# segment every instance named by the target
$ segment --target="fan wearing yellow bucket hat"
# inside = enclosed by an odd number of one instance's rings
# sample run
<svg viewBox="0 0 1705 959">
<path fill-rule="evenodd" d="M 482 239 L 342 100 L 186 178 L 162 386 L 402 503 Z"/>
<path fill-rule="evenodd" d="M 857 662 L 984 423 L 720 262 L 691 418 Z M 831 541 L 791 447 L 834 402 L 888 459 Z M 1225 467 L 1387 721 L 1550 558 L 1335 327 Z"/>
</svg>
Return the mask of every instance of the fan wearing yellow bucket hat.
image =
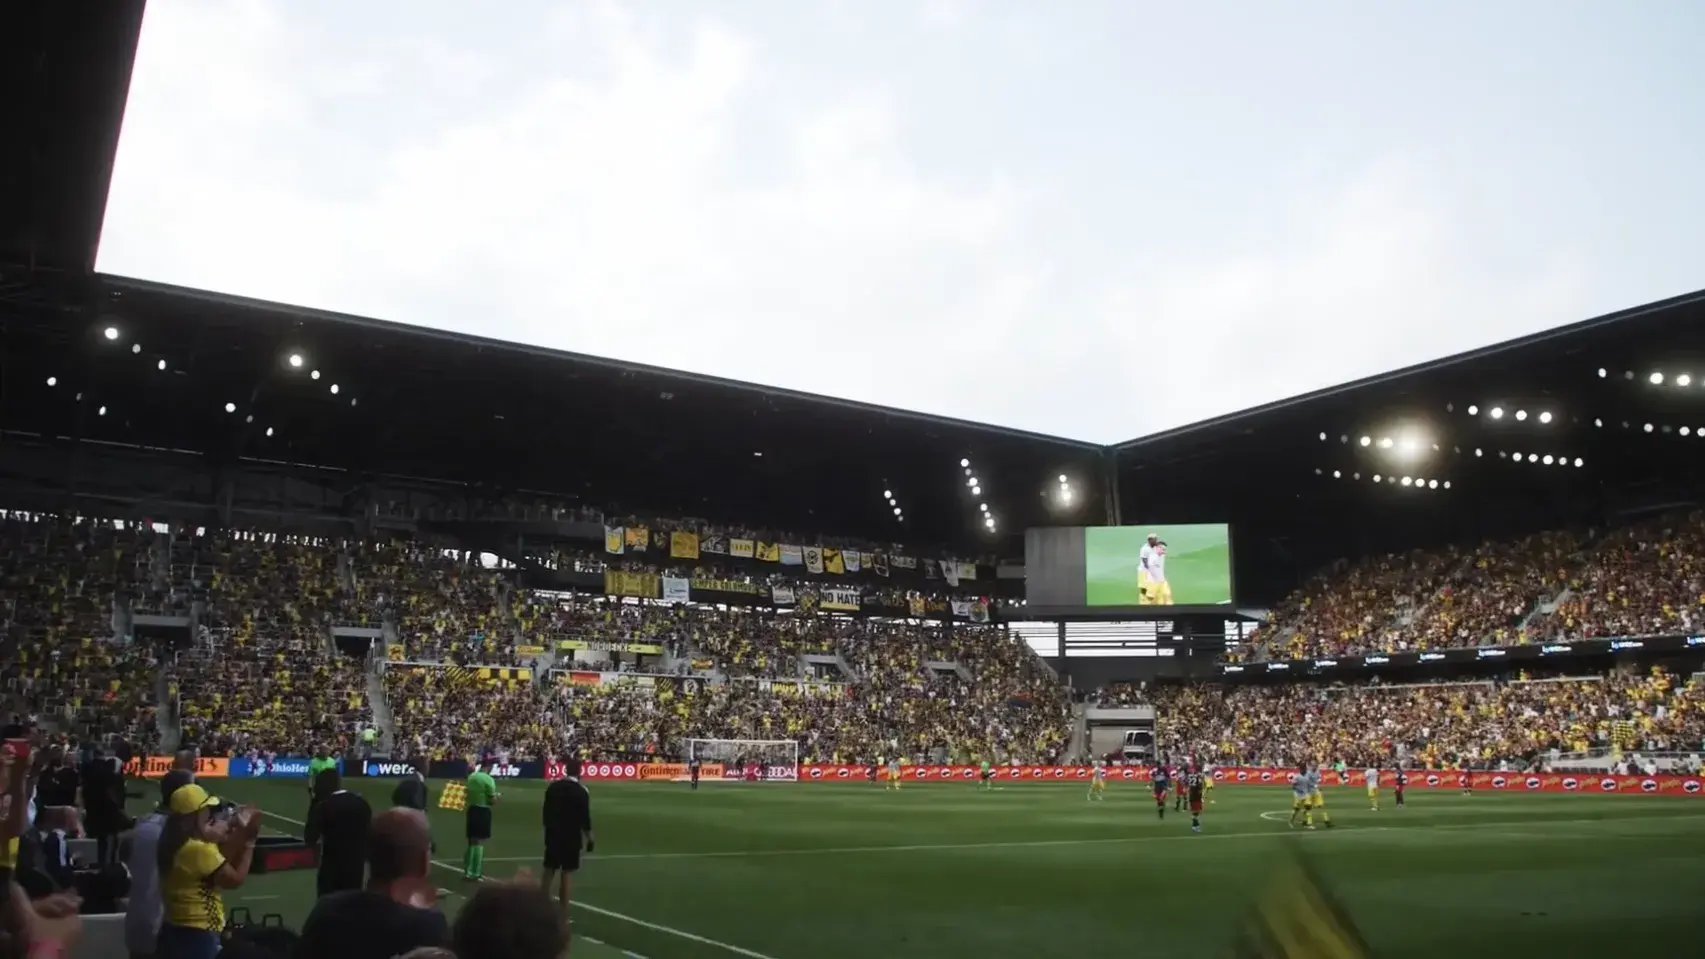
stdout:
<svg viewBox="0 0 1705 959">
<path fill-rule="evenodd" d="M 191 783 L 174 790 L 167 804 L 169 816 L 162 831 L 157 853 L 164 918 L 156 944 L 156 959 L 214 959 L 220 951 L 226 919 L 222 890 L 239 888 L 247 878 L 260 825 L 259 811 L 246 806 L 231 817 L 214 817 L 222 803 L 199 784 Z"/>
</svg>

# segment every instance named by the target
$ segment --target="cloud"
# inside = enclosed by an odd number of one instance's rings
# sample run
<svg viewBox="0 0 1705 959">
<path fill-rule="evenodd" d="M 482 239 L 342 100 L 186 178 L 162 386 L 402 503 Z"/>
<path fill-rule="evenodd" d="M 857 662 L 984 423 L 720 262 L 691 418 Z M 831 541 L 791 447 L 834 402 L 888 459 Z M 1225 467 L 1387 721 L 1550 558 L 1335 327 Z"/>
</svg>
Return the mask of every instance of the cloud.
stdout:
<svg viewBox="0 0 1705 959">
<path fill-rule="evenodd" d="M 762 36 L 713 19 L 666 23 L 615 3 L 592 5 L 535 25 L 523 51 L 503 56 L 445 34 L 400 35 L 326 53 L 335 31 L 291 21 L 264 2 L 186 2 L 151 6 L 101 254 L 105 270 L 1110 442 L 1483 342 L 1483 329 L 1445 320 L 1468 312 L 1535 329 L 1577 317 L 1592 283 L 1577 261 L 1558 253 L 1491 277 L 1458 241 L 1474 225 L 1452 184 L 1417 153 L 1376 157 L 1327 179 L 1281 178 L 1272 195 L 1223 217 L 1240 228 L 1210 242 L 1163 222 L 1078 236 L 1057 226 L 1091 218 L 1096 195 L 1062 174 L 987 162 L 936 164 L 916 145 L 920 117 L 879 73 L 843 79 L 826 89 L 792 89 L 779 51 Z M 923 9 L 928 25 L 961 23 L 962 5 L 938 2 Z"/>
</svg>

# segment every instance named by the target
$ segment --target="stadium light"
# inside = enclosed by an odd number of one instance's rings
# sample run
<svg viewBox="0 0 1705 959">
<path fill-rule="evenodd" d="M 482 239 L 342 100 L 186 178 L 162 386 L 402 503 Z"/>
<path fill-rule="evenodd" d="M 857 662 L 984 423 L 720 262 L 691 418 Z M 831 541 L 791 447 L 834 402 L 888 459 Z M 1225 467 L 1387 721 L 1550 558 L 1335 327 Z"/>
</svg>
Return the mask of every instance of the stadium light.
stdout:
<svg viewBox="0 0 1705 959">
<path fill-rule="evenodd" d="M 1372 475 L 1372 482 L 1377 483 L 1381 483 L 1381 475 L 1377 473 Z"/>
<path fill-rule="evenodd" d="M 970 466 L 970 462 L 967 458 L 963 458 L 959 461 L 959 465 L 963 468 L 967 468 Z"/>
<path fill-rule="evenodd" d="M 274 429 L 270 427 L 266 429 L 265 434 L 266 437 L 272 437 L 274 434 Z"/>
<path fill-rule="evenodd" d="M 1435 479 L 1429 481 L 1428 485 L 1430 489 L 1437 489 L 1439 486 L 1439 481 Z"/>
<path fill-rule="evenodd" d="M 972 495 L 977 496 L 981 495 L 982 491 L 980 486 L 972 486 L 971 491 Z"/>
<path fill-rule="evenodd" d="M 319 380 L 321 375 L 317 369 L 310 372 L 310 378 L 313 380 Z"/>
<path fill-rule="evenodd" d="M 1654 428 L 1653 424 L 1649 423 L 1645 423 L 1643 428 L 1644 432 L 1649 433 L 1653 432 Z"/>
<path fill-rule="evenodd" d="M 888 500 L 892 501 L 893 497 L 892 491 L 886 488 L 883 492 L 883 497 Z"/>
<path fill-rule="evenodd" d="M 141 353 L 141 347 L 139 343 L 137 344 L 133 344 L 132 349 L 133 355 Z"/>
<path fill-rule="evenodd" d="M 1676 377 L 1675 382 L 1678 387 L 1686 387 L 1690 386 L 1692 381 L 1690 376 L 1687 374 L 1681 374 Z"/>
<path fill-rule="evenodd" d="M 1550 454 L 1546 454 L 1542 461 L 1544 465 L 1551 465 L 1554 461 L 1554 457 Z"/>
<path fill-rule="evenodd" d="M 1661 385 L 1664 380 L 1664 376 L 1660 371 L 1655 371 L 1649 375 L 1649 382 L 1655 385 Z"/>
<path fill-rule="evenodd" d="M 167 361 L 164 359 L 160 359 L 157 363 L 157 369 L 164 372 L 167 368 Z"/>
<path fill-rule="evenodd" d="M 1390 437 L 1381 437 L 1378 444 L 1380 449 L 1390 449 L 1393 444 Z"/>
<path fill-rule="evenodd" d="M 1525 410 L 1518 409 L 1515 414 L 1516 421 L 1525 421 L 1528 415 Z"/>
<path fill-rule="evenodd" d="M 901 515 L 901 510 L 897 505 L 893 510 L 894 515 L 897 516 Z"/>
<path fill-rule="evenodd" d="M 304 365 L 305 361 L 304 357 L 299 353 L 291 353 L 287 359 L 287 364 L 293 369 L 299 369 Z"/>
<path fill-rule="evenodd" d="M 55 387 L 57 384 L 57 378 L 53 376 L 49 376 L 46 380 L 46 385 L 50 387 Z"/>
<path fill-rule="evenodd" d="M 1442 487 L 1443 489 L 1448 490 L 1452 487 L 1450 481 L 1447 480 L 1443 482 Z"/>
<path fill-rule="evenodd" d="M 1326 442 L 1328 438 L 1327 434 L 1324 432 L 1318 434 L 1319 441 Z M 1063 476 L 1062 479 L 1063 482 Z"/>
<path fill-rule="evenodd" d="M 1594 424 L 1595 428 L 1602 428 L 1603 424 L 1602 418 L 1594 418 Z"/>
<path fill-rule="evenodd" d="M 115 326 L 109 326 L 104 329 L 103 334 L 108 341 L 115 341 L 119 338 L 120 332 Z"/>
<path fill-rule="evenodd" d="M 1542 411 L 1539 415 L 1539 422 L 1542 424 L 1548 424 L 1552 422 L 1553 416 L 1549 411 Z"/>
<path fill-rule="evenodd" d="M 1060 495 L 1060 500 L 1062 504 L 1068 506 L 1073 503 L 1074 495 L 1070 489 L 1062 489 Z"/>
<path fill-rule="evenodd" d="M 979 485 L 974 475 L 968 477 L 965 484 L 969 487 L 974 487 Z"/>
<path fill-rule="evenodd" d="M 97 410 L 97 415 L 104 417 L 107 411 L 107 407 L 103 405 Z"/>
<path fill-rule="evenodd" d="M 1477 416 L 1479 412 L 1477 405 L 1470 405 L 1467 409 L 1468 414 L 1471 416 Z"/>
<path fill-rule="evenodd" d="M 1406 487 L 1410 486 L 1412 482 L 1412 478 L 1408 476 L 1403 476 L 1401 479 L 1401 484 Z"/>
<path fill-rule="evenodd" d="M 1574 461 L 1574 466 L 1579 468 L 1584 466 L 1584 459 L 1577 457 Z"/>
<path fill-rule="evenodd" d="M 236 410 L 236 405 L 229 402 L 225 404 L 224 408 L 227 413 L 234 413 Z"/>
<path fill-rule="evenodd" d="M 1501 419 L 1504 414 L 1502 407 L 1494 406 L 1489 411 L 1489 415 L 1493 420 Z"/>
<path fill-rule="evenodd" d="M 334 395 L 339 393 L 339 384 L 332 384 L 330 387 L 330 393 Z"/>
<path fill-rule="evenodd" d="M 1370 436 L 1364 435 L 1359 438 L 1359 445 L 1365 448 L 1369 446 L 1372 442 Z"/>
<path fill-rule="evenodd" d="M 1690 432 L 1690 428 L 1685 426 L 1679 428 L 1680 435 L 1684 437 L 1688 436 Z"/>
<path fill-rule="evenodd" d="M 1598 368 L 1597 373 L 1598 377 L 1602 379 L 1607 377 L 1607 369 L 1600 367 L 1602 368 Z"/>
<path fill-rule="evenodd" d="M 1067 475 L 1061 473 L 1058 477 L 1058 482 L 1063 486 L 1068 485 L 1069 481 Z"/>
<path fill-rule="evenodd" d="M 1337 479 L 1342 477 L 1342 473 L 1338 470 L 1333 470 L 1333 478 Z"/>
<path fill-rule="evenodd" d="M 1514 452 L 1511 457 L 1517 462 L 1521 462 L 1523 458 L 1523 454 L 1519 452 Z"/>
<path fill-rule="evenodd" d="M 979 506 L 980 512 L 987 514 L 989 510 L 986 503 L 980 503 Z"/>
<path fill-rule="evenodd" d="M 1476 448 L 1474 451 L 1474 455 L 1478 458 L 1483 456 L 1483 450 L 1480 448 Z"/>
</svg>

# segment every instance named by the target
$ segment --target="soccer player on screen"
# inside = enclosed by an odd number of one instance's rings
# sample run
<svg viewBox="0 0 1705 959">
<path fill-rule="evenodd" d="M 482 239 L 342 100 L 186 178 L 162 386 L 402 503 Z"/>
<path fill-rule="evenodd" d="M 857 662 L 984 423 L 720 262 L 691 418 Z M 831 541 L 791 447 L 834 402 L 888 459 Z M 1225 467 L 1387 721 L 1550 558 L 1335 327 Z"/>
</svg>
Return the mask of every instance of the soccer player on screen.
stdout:
<svg viewBox="0 0 1705 959">
<path fill-rule="evenodd" d="M 1152 532 L 1147 536 L 1145 545 L 1140 549 L 1138 582 L 1139 594 L 1139 605 L 1145 605 L 1149 604 L 1150 568 L 1150 563 L 1155 549 L 1159 541 L 1158 535 Z"/>
<path fill-rule="evenodd" d="M 1173 605 L 1172 591 L 1166 577 L 1165 564 L 1168 545 L 1163 541 L 1159 541 L 1153 548 L 1146 567 L 1148 580 L 1145 605 Z"/>
</svg>

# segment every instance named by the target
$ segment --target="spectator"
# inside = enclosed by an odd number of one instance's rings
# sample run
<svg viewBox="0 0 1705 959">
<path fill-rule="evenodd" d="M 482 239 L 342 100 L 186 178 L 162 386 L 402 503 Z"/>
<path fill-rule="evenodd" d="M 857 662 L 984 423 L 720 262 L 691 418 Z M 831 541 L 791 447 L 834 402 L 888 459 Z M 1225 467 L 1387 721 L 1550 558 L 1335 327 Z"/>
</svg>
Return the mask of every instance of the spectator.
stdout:
<svg viewBox="0 0 1705 959">
<path fill-rule="evenodd" d="M 162 917 L 160 874 L 157 858 L 161 834 L 169 815 L 172 795 L 181 787 L 194 782 L 190 772 L 175 769 L 162 778 L 160 803 L 154 812 L 139 820 L 132 836 L 129 860 L 130 888 L 125 917 L 125 941 L 132 959 L 143 959 L 154 955 Z"/>
<path fill-rule="evenodd" d="M 424 813 L 399 807 L 375 816 L 368 834 L 367 857 L 370 870 L 367 888 L 337 893 L 320 899 L 304 924 L 296 955 L 301 959 L 389 959 L 417 948 L 443 946 L 449 938 L 446 918 L 436 908 L 436 888 L 430 880 L 430 833 Z"/>
<path fill-rule="evenodd" d="M 260 826 L 260 813 L 252 807 L 243 807 L 232 817 L 213 818 L 220 802 L 194 783 L 176 788 L 169 802 L 170 814 L 161 832 L 157 857 L 163 906 L 163 920 L 156 948 L 157 959 L 214 959 L 220 952 L 227 914 L 221 891 L 240 887 L 247 879 Z"/>
<path fill-rule="evenodd" d="M 560 959 L 569 952 L 570 937 L 567 921 L 545 891 L 521 876 L 512 883 L 483 884 L 460 911 L 451 932 L 452 951 L 459 957 L 486 959 Z"/>
</svg>

